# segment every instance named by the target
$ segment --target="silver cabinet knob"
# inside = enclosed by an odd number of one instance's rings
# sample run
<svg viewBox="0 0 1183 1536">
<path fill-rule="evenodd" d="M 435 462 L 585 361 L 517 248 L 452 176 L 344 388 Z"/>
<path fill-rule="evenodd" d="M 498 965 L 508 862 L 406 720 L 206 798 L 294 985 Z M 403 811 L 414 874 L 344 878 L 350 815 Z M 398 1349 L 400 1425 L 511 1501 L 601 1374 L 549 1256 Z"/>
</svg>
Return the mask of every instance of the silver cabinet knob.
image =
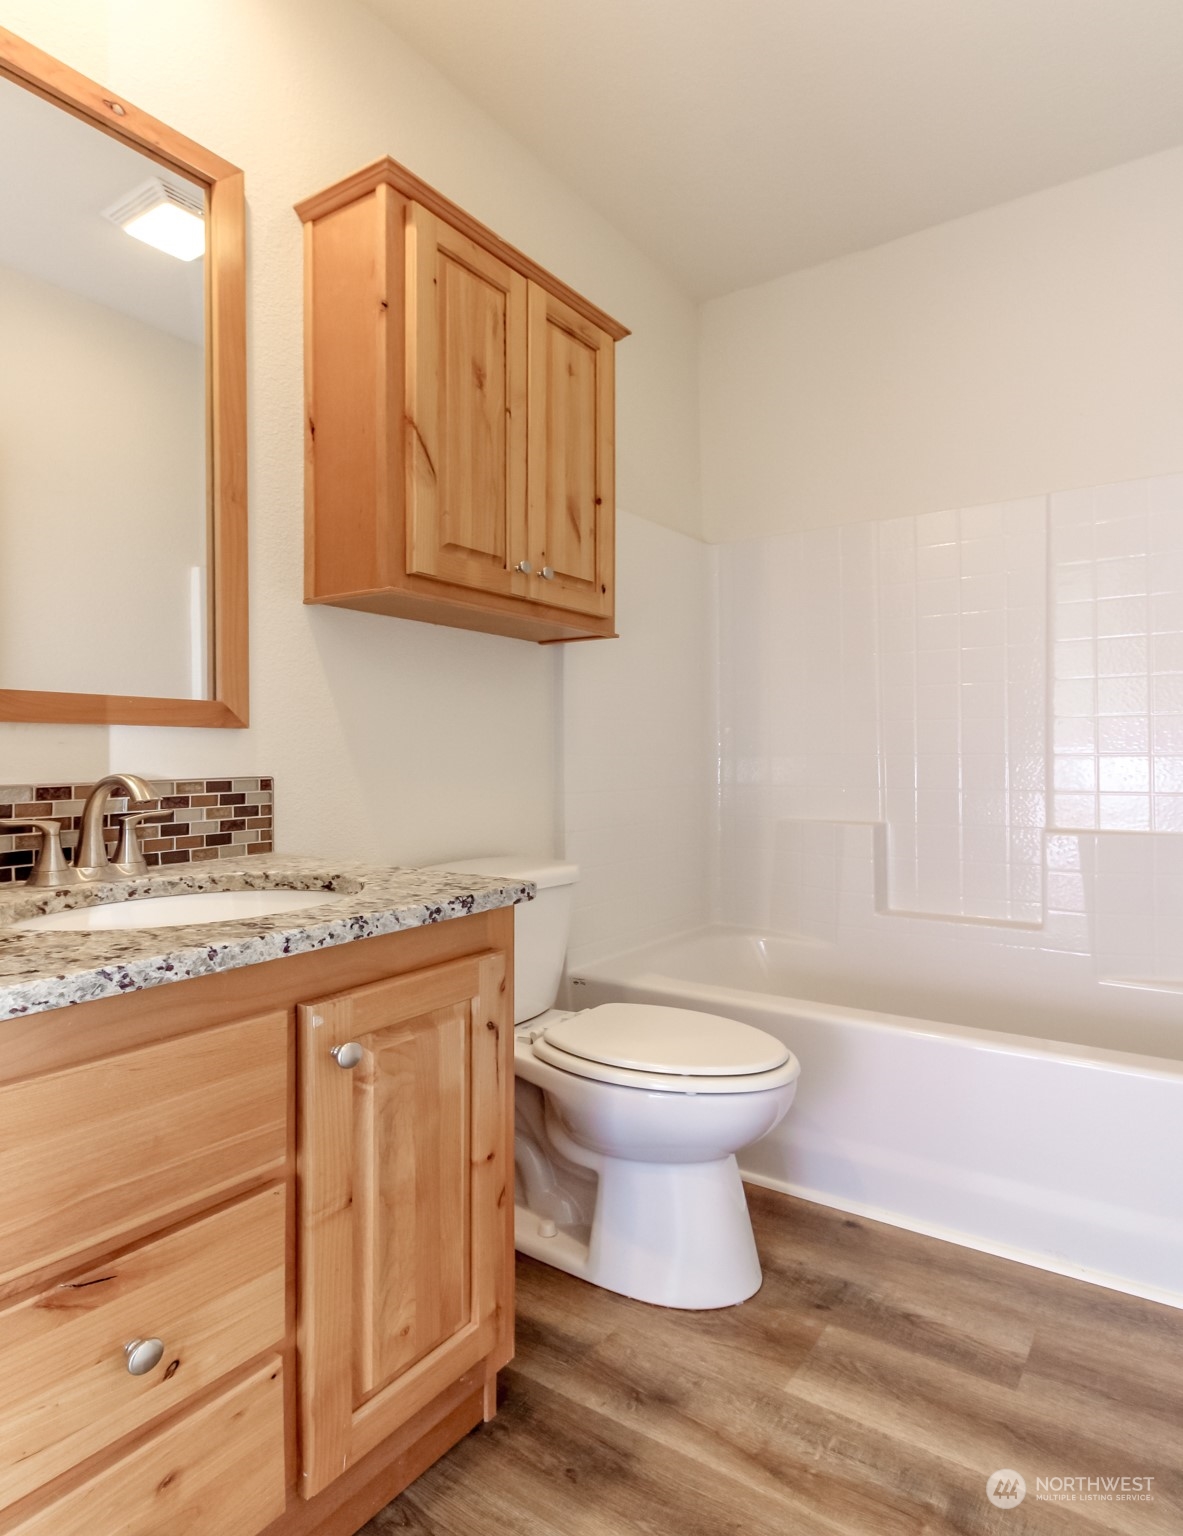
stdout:
<svg viewBox="0 0 1183 1536">
<path fill-rule="evenodd" d="M 164 1353 L 164 1344 L 159 1338 L 133 1340 L 124 1346 L 128 1372 L 134 1376 L 142 1376 L 153 1370 L 160 1362 Z"/>
<path fill-rule="evenodd" d="M 555 570 L 549 566 L 545 565 L 539 570 L 542 578 L 549 581 L 555 579 Z"/>
<path fill-rule="evenodd" d="M 531 575 L 534 569 L 532 563 L 528 560 L 520 560 L 515 567 L 517 571 L 527 576 Z"/>
<path fill-rule="evenodd" d="M 356 1042 L 348 1042 L 331 1048 L 330 1053 L 341 1068 L 351 1070 L 363 1060 L 364 1050 L 361 1044 Z"/>
</svg>

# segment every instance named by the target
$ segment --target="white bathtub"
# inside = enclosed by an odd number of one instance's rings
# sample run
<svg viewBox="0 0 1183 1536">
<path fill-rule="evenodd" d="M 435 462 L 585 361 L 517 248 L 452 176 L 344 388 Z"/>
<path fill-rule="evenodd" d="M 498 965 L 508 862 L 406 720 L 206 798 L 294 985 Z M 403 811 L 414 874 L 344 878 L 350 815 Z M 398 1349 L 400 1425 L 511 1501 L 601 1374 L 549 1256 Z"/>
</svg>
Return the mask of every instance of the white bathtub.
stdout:
<svg viewBox="0 0 1183 1536">
<path fill-rule="evenodd" d="M 720 928 L 700 931 L 575 970 L 570 980 L 576 1008 L 619 998 L 690 1007 L 742 1019 L 789 1044 L 803 1066 L 796 1103 L 779 1128 L 739 1156 L 749 1180 L 846 1210 L 1183 1308 L 1183 1062 L 1093 1044 L 1070 1044 L 1041 1036 L 1074 1034 L 1072 1017 L 1038 1016 L 1026 1033 L 1022 1014 L 969 999 L 946 999 L 941 1011 L 956 1022 L 940 1023 L 883 1010 L 905 1006 L 898 981 L 893 996 L 864 979 L 850 990 L 859 1007 L 844 1005 L 842 981 L 825 971 L 809 942 Z M 1136 1026 L 1115 1011 L 1111 1038 L 1137 1042 Z M 1104 1035 L 1104 1020 L 1092 1018 L 1082 1032 L 1090 1041 Z"/>
</svg>

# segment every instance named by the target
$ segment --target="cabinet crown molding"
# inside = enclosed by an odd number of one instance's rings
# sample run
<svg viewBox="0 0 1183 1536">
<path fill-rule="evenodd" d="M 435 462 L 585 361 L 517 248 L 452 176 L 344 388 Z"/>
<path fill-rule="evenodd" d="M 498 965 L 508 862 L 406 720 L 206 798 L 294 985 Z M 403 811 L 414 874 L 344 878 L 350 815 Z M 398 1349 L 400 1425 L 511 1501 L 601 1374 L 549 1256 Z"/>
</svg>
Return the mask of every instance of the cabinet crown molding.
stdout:
<svg viewBox="0 0 1183 1536">
<path fill-rule="evenodd" d="M 388 185 L 444 220 L 453 228 L 475 241 L 504 263 L 549 291 L 617 342 L 630 335 L 629 329 L 588 300 L 390 156 L 385 156 L 326 189 L 297 203 L 294 208 L 302 222 L 306 224 L 349 204 L 381 185 Z"/>
</svg>

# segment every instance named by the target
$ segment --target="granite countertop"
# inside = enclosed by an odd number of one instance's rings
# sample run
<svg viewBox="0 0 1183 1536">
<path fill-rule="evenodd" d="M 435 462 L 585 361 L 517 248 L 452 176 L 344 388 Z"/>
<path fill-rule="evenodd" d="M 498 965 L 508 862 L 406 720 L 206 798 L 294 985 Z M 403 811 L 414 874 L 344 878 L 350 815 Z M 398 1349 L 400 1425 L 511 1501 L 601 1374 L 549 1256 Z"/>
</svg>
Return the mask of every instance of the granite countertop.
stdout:
<svg viewBox="0 0 1183 1536">
<path fill-rule="evenodd" d="M 12 1018 L 232 969 L 507 906 L 533 898 L 533 885 L 440 870 L 382 867 L 316 858 L 260 854 L 151 872 L 139 879 L 52 892 L 19 887 L 0 893 L 0 1019 Z M 100 931 L 10 931 L 8 924 L 35 915 L 85 905 L 209 891 L 277 889 L 323 891 L 324 900 L 293 912 L 184 926 Z"/>
</svg>

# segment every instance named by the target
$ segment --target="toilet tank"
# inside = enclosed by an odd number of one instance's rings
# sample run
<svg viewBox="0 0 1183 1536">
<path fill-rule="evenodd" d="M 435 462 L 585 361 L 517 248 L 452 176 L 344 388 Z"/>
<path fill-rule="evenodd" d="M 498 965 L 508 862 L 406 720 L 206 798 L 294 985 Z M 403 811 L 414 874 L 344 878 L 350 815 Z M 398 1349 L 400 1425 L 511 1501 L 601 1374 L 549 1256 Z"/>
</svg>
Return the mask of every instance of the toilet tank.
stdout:
<svg viewBox="0 0 1183 1536">
<path fill-rule="evenodd" d="M 574 884 L 580 875 L 576 864 L 532 860 L 508 855 L 450 861 L 429 867 L 533 883 L 538 889 L 533 901 L 518 904 L 513 910 L 515 923 L 515 1025 L 544 1013 L 554 1005 L 561 981 L 569 932 Z"/>
</svg>

